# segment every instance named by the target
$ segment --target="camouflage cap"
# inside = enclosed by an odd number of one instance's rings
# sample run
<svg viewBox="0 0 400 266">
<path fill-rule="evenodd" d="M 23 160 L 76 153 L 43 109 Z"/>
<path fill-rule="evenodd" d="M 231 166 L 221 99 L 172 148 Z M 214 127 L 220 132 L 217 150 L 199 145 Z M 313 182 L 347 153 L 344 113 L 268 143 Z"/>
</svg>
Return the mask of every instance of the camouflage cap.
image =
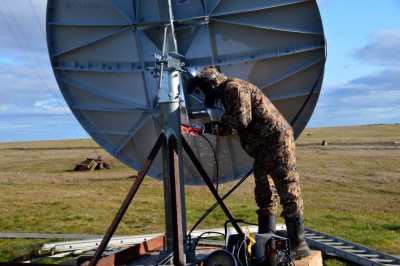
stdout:
<svg viewBox="0 0 400 266">
<path fill-rule="evenodd" d="M 196 77 L 205 78 L 212 82 L 214 86 L 218 86 L 221 83 L 227 79 L 227 78 L 223 73 L 218 70 L 218 68 L 212 65 L 211 65 L 203 67 L 198 73 Z"/>
</svg>

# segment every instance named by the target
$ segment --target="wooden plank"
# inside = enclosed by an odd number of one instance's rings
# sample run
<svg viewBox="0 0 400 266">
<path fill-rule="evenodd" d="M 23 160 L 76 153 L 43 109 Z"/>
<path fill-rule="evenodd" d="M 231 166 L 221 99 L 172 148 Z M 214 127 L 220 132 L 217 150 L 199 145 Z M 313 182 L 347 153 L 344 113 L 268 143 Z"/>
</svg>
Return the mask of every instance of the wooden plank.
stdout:
<svg viewBox="0 0 400 266">
<path fill-rule="evenodd" d="M 102 258 L 98 261 L 97 266 L 105 266 L 124 265 L 131 261 L 139 258 L 144 255 L 153 253 L 154 252 L 159 251 L 163 248 L 165 240 L 165 235 L 161 235 L 154 238 L 139 244 L 133 246 L 118 252 Z M 77 261 L 77 265 L 86 266 L 90 266 L 90 260 L 94 257 L 85 255 L 79 257 Z"/>
<path fill-rule="evenodd" d="M 294 260 L 295 266 L 323 266 L 322 254 L 321 251 L 316 251 L 312 250 L 311 253 L 311 255 L 307 257 L 300 260 Z"/>
</svg>

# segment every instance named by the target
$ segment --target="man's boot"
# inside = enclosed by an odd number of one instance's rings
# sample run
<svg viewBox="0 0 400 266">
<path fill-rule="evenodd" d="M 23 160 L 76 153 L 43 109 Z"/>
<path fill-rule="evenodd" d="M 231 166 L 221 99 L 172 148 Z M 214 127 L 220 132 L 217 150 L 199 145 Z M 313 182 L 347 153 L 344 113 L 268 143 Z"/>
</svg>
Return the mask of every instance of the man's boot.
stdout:
<svg viewBox="0 0 400 266">
<path fill-rule="evenodd" d="M 287 230 L 287 236 L 289 240 L 290 248 L 290 255 L 294 260 L 303 258 L 307 257 L 311 255 L 310 250 L 305 240 L 304 216 L 300 216 L 298 217 L 285 217 L 285 221 Z"/>
<path fill-rule="evenodd" d="M 258 215 L 258 232 L 259 234 L 270 233 L 275 234 L 276 232 L 276 220 L 275 215 L 272 215 L 264 214 L 262 215 Z"/>
</svg>

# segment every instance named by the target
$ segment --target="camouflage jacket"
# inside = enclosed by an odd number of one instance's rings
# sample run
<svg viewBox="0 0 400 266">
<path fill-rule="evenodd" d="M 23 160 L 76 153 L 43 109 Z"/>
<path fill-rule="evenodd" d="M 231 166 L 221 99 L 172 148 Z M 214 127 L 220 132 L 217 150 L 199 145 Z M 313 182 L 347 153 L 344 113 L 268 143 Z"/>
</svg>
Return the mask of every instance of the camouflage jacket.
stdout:
<svg viewBox="0 0 400 266">
<path fill-rule="evenodd" d="M 279 145 L 285 134 L 293 134 L 293 130 L 287 121 L 258 87 L 248 82 L 236 78 L 232 78 L 225 81 L 218 86 L 217 90 L 220 91 L 220 99 L 225 111 L 220 122 L 213 122 L 206 125 L 206 132 L 215 135 L 227 135 L 237 133 L 240 138 L 241 145 L 250 156 L 254 157 L 255 154 L 266 145 Z"/>
</svg>

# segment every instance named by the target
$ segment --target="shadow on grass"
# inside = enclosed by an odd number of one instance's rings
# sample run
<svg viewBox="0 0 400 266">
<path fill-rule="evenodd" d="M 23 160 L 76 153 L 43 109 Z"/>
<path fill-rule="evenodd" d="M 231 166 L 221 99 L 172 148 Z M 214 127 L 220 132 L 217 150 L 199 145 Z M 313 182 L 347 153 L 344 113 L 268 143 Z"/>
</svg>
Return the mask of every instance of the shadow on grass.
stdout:
<svg viewBox="0 0 400 266">
<path fill-rule="evenodd" d="M 400 224 L 393 224 L 389 225 L 384 225 L 383 228 L 387 230 L 400 232 Z"/>
</svg>

